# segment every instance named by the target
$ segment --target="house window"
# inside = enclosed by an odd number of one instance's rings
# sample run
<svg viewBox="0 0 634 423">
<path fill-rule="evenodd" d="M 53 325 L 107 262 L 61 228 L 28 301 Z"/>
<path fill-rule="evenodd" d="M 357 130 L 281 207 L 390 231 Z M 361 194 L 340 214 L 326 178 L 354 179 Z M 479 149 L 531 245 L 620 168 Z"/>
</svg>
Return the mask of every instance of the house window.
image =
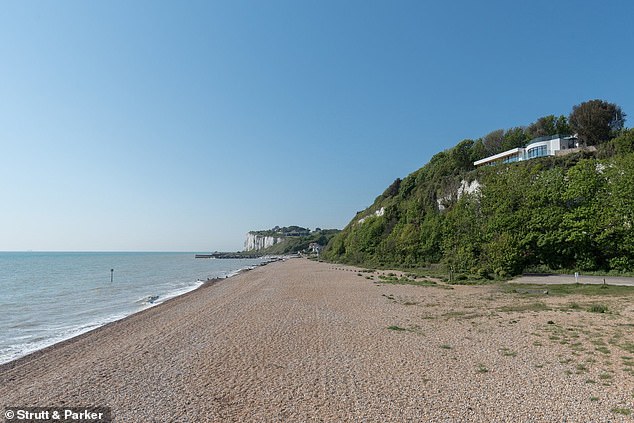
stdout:
<svg viewBox="0 0 634 423">
<path fill-rule="evenodd" d="M 535 147 L 528 150 L 528 158 L 530 159 L 538 157 L 547 156 L 548 154 L 547 146 L 546 145 L 542 145 L 542 146 Z"/>
<path fill-rule="evenodd" d="M 518 155 L 512 155 L 503 159 L 502 163 L 510 163 L 517 162 L 519 159 Z"/>
</svg>

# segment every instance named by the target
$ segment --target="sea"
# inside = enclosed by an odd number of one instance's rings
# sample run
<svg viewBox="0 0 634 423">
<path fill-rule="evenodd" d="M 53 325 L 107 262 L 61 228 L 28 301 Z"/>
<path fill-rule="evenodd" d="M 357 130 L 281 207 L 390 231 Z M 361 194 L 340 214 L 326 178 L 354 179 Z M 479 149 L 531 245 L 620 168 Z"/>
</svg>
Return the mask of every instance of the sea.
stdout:
<svg viewBox="0 0 634 423">
<path fill-rule="evenodd" d="M 197 288 L 207 279 L 229 277 L 244 269 L 251 268 L 262 263 L 263 259 L 196 259 L 194 253 L 94 252 L 0 252 L 0 365 L 7 362 L 153 306 Z"/>
</svg>

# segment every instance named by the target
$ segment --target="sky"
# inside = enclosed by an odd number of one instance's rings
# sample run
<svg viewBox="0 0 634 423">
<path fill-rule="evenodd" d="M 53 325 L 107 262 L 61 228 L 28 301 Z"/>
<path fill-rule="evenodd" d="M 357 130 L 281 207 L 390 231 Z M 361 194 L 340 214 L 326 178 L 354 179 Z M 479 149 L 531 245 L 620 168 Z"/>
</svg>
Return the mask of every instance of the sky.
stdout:
<svg viewBox="0 0 634 423">
<path fill-rule="evenodd" d="M 421 168 L 433 155 L 467 138 L 477 139 L 496 129 L 527 125 L 544 115 L 568 115 L 574 105 L 596 98 L 615 103 L 634 119 L 632 1 L 538 0 L 527 2 L 493 1 L 389 1 L 357 0 L 243 1 L 3 1 L 0 16 L 0 251 L 234 251 L 242 249 L 246 232 L 290 225 L 342 229 L 358 211 L 365 209 L 394 180 Z"/>
</svg>

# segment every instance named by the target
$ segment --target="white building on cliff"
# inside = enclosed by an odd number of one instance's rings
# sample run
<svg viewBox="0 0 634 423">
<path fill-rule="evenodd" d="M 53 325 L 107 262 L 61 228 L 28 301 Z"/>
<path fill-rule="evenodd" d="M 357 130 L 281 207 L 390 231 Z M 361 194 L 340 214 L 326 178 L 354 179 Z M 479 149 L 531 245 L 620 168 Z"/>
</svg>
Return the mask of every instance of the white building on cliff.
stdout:
<svg viewBox="0 0 634 423">
<path fill-rule="evenodd" d="M 515 148 L 474 162 L 476 167 L 521 161 L 546 156 L 552 156 L 569 153 L 577 150 L 578 145 L 576 136 L 568 136 L 552 135 L 533 139 L 524 147 Z"/>
</svg>

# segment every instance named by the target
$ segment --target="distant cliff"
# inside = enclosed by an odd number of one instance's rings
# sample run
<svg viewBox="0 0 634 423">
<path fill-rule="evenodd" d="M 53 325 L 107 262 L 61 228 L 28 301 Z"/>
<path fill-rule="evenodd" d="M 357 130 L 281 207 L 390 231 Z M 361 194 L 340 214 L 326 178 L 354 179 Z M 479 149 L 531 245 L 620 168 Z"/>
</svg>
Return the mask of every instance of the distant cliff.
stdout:
<svg viewBox="0 0 634 423">
<path fill-rule="evenodd" d="M 246 237 L 244 245 L 244 251 L 258 251 L 272 246 L 280 242 L 285 238 L 280 237 L 265 235 L 260 235 L 253 232 L 249 232 Z"/>
<path fill-rule="evenodd" d="M 284 254 L 295 253 L 309 250 L 312 244 L 325 246 L 335 234 L 340 231 L 336 229 L 323 229 L 318 228 L 313 231 L 307 228 L 297 226 L 281 227 L 277 226 L 269 230 L 251 231 L 246 235 L 244 246 L 244 251 L 256 252 L 264 254 Z"/>
</svg>

